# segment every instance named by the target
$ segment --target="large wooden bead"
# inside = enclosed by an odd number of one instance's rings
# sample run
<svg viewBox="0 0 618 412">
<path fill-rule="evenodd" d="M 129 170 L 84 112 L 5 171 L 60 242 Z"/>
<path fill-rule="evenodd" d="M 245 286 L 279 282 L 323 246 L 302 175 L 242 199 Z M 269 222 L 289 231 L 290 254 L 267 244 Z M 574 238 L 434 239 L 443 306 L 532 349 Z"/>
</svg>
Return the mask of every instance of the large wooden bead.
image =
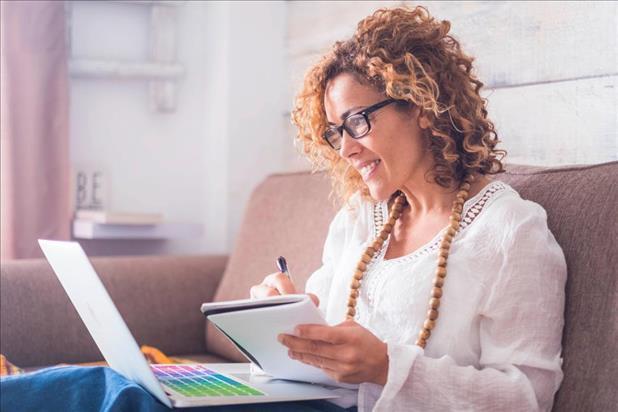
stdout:
<svg viewBox="0 0 618 412">
<path fill-rule="evenodd" d="M 427 313 L 427 318 L 431 320 L 436 320 L 438 317 L 439 313 L 437 310 L 433 309 L 429 309 Z"/>
<path fill-rule="evenodd" d="M 449 250 L 446 248 L 440 248 L 438 255 L 439 257 L 443 257 L 443 258 L 447 259 L 449 254 Z"/>
<path fill-rule="evenodd" d="M 360 270 L 356 270 L 354 273 L 354 279 L 359 280 L 359 281 L 363 278 L 364 274 L 364 272 Z"/>
<path fill-rule="evenodd" d="M 367 264 L 371 261 L 372 257 L 373 256 L 368 255 L 366 251 L 362 256 L 361 259 L 362 262 L 366 264 Z"/>
<path fill-rule="evenodd" d="M 460 222 L 458 221 L 453 221 L 451 222 L 450 223 L 450 228 L 448 229 L 454 229 L 452 230 L 456 231 L 458 230 L 460 226 Z"/>
<path fill-rule="evenodd" d="M 429 304 L 430 308 L 434 309 L 438 309 L 440 305 L 440 299 L 435 298 L 431 298 L 429 302 Z"/>
<path fill-rule="evenodd" d="M 447 229 L 447 234 L 451 236 L 451 238 L 452 236 L 453 238 L 456 233 L 456 229 L 451 226 Z"/>
<path fill-rule="evenodd" d="M 436 270 L 436 275 L 439 277 L 443 278 L 445 277 L 447 272 L 445 267 L 438 267 Z"/>
<path fill-rule="evenodd" d="M 439 257 L 438 260 L 438 266 L 441 267 L 445 267 L 446 265 L 446 259 L 443 257 Z"/>
<path fill-rule="evenodd" d="M 357 270 L 363 271 L 364 272 L 366 270 L 367 266 L 367 264 L 362 261 L 360 261 L 357 265 Z"/>
<path fill-rule="evenodd" d="M 349 297 L 348 302 L 348 307 L 355 307 L 356 305 L 356 298 L 352 297 Z"/>
<path fill-rule="evenodd" d="M 377 238 L 373 243 L 371 247 L 377 251 L 380 250 L 383 244 L 383 239 L 379 238 Z"/>
<path fill-rule="evenodd" d="M 360 287 L 360 283 L 359 280 L 355 279 L 353 279 L 350 286 L 353 289 L 358 289 Z"/>
<path fill-rule="evenodd" d="M 440 299 L 442 296 L 442 288 L 438 287 L 433 287 L 432 290 L 431 294 L 432 298 Z"/>
<path fill-rule="evenodd" d="M 419 339 L 414 343 L 418 346 L 422 348 L 425 348 L 426 346 L 426 340 L 420 339 Z"/>
<path fill-rule="evenodd" d="M 392 231 L 393 227 L 393 225 L 389 223 L 385 223 L 382 229 L 382 230 L 387 232 L 390 233 Z"/>
<path fill-rule="evenodd" d="M 419 339 L 426 340 L 428 339 L 431 333 L 430 330 L 426 329 L 422 329 L 419 334 Z"/>
<path fill-rule="evenodd" d="M 444 278 L 442 277 L 437 276 L 434 280 L 433 283 L 434 287 L 438 287 L 439 288 L 443 287 L 444 283 Z"/>
<path fill-rule="evenodd" d="M 461 190 L 465 190 L 466 192 L 469 191 L 471 186 L 469 182 L 468 181 L 464 181 L 464 183 L 460 186 Z"/>
<path fill-rule="evenodd" d="M 388 222 L 386 222 L 392 226 L 394 226 L 397 219 L 393 218 L 395 217 L 390 216 Z"/>
<path fill-rule="evenodd" d="M 373 257 L 375 255 L 376 251 L 377 250 L 372 247 L 374 246 L 370 246 L 366 248 L 365 254 L 371 257 Z"/>
<path fill-rule="evenodd" d="M 350 308 L 352 307 L 348 308 L 347 312 L 347 316 L 350 317 L 354 317 L 356 313 L 356 312 L 355 308 Z"/>
<path fill-rule="evenodd" d="M 395 203 L 393 206 L 392 210 L 396 211 L 400 213 L 403 209 L 404 205 L 401 203 Z"/>
<path fill-rule="evenodd" d="M 435 322 L 436 321 L 427 319 L 426 321 L 425 319 L 424 326 L 423 324 L 424 329 L 431 330 L 435 327 Z"/>
</svg>

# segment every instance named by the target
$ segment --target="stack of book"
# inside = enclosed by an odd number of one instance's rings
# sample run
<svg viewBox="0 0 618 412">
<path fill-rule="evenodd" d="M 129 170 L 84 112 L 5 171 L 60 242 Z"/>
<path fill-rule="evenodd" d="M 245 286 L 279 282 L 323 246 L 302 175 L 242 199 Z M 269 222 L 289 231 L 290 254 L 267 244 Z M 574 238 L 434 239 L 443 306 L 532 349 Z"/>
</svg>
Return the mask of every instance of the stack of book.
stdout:
<svg viewBox="0 0 618 412">
<path fill-rule="evenodd" d="M 202 236 L 203 230 L 202 224 L 171 222 L 164 221 L 162 214 L 148 213 L 134 213 L 92 210 L 77 210 L 73 223 L 73 236 L 78 239 L 161 239 L 184 238 L 193 238 Z"/>
<path fill-rule="evenodd" d="M 150 213 L 136 213 L 118 212 L 98 210 L 77 210 L 76 212 L 75 219 L 79 221 L 85 221 L 93 223 L 121 225 L 154 225 L 163 223 L 163 218 L 162 214 Z"/>
</svg>

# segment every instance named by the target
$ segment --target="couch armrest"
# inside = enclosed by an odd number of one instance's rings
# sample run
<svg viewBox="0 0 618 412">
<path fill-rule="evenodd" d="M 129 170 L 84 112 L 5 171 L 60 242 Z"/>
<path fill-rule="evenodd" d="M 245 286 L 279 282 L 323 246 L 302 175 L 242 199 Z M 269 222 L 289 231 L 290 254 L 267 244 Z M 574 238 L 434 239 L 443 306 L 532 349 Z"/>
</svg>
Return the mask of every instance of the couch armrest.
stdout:
<svg viewBox="0 0 618 412">
<path fill-rule="evenodd" d="M 211 301 L 227 264 L 227 256 L 140 256 L 136 257 L 121 257 L 91 258 L 93 265 L 139 345 L 145 344 L 157 347 L 167 354 L 205 353 L 205 320 L 199 310 L 201 303 Z M 2 261 L 0 283 L 0 352 L 19 367 L 43 366 L 64 362 L 70 363 L 93 361 L 103 359 L 101 355 L 48 263 L 43 259 Z"/>
</svg>

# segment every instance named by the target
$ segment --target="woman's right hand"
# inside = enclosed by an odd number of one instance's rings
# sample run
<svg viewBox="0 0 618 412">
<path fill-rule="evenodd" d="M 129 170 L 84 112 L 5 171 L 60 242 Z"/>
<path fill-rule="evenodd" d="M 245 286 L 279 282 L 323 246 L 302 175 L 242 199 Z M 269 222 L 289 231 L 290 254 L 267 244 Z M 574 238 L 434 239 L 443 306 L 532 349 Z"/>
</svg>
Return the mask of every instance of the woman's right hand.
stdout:
<svg viewBox="0 0 618 412">
<path fill-rule="evenodd" d="M 296 294 L 296 289 L 289 276 L 281 272 L 277 272 L 267 275 L 260 284 L 252 286 L 250 290 L 250 295 L 252 299 L 279 295 L 292 294 Z"/>
<path fill-rule="evenodd" d="M 296 294 L 297 291 L 289 276 L 281 272 L 275 272 L 265 277 L 263 281 L 259 285 L 255 285 L 250 288 L 250 297 L 253 299 L 289 294 Z M 317 307 L 319 304 L 319 300 L 317 296 L 311 293 L 308 294 Z"/>
</svg>

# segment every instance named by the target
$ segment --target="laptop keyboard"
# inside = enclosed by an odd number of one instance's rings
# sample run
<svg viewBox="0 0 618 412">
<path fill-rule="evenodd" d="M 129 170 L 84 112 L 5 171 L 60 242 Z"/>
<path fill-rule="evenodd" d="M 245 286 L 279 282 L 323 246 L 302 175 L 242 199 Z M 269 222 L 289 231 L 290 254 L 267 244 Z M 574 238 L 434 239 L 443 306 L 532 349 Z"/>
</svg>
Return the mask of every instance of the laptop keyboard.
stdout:
<svg viewBox="0 0 618 412">
<path fill-rule="evenodd" d="M 201 365 L 150 365 L 158 380 L 168 387 L 181 394 L 188 397 L 207 397 L 230 396 L 264 396 L 265 394 L 257 389 L 228 376 L 209 369 Z"/>
</svg>

